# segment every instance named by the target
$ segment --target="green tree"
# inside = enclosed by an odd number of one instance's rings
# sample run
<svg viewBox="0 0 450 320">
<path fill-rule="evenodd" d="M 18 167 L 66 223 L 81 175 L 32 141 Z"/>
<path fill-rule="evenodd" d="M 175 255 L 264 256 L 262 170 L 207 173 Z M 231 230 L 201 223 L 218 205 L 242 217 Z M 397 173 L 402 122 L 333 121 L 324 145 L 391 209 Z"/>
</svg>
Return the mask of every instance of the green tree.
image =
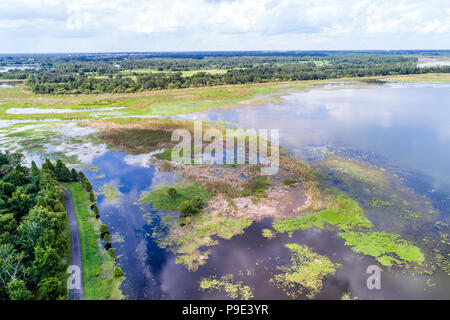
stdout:
<svg viewBox="0 0 450 320">
<path fill-rule="evenodd" d="M 55 168 L 50 160 L 47 158 L 42 166 L 43 171 L 44 170 L 47 170 L 53 173 L 55 170 Z"/>
<path fill-rule="evenodd" d="M 7 287 L 8 281 L 21 278 L 25 273 L 25 269 L 22 263 L 23 255 L 17 252 L 11 244 L 2 244 L 0 247 L 0 285 Z"/>
<path fill-rule="evenodd" d="M 41 280 L 38 285 L 38 290 L 39 298 L 42 300 L 56 300 L 62 298 L 65 292 L 64 286 L 60 280 L 54 277 L 48 277 Z"/>
<path fill-rule="evenodd" d="M 33 205 L 33 201 L 31 197 L 27 195 L 23 189 L 21 188 L 17 188 L 15 192 L 14 192 L 9 200 L 8 199 L 7 205 L 10 212 L 14 213 L 15 218 L 18 222 L 24 215 L 26 215 L 32 206 Z"/>
<path fill-rule="evenodd" d="M 179 194 L 177 193 L 176 189 L 171 187 L 171 189 L 170 187 L 167 191 L 168 196 L 173 199 L 174 198 Z"/>
<path fill-rule="evenodd" d="M 78 180 L 80 183 L 84 183 L 83 182 L 86 178 L 83 172 L 81 170 L 78 174 Z"/>
<path fill-rule="evenodd" d="M 104 233 L 103 240 L 105 243 L 109 243 L 111 242 L 110 235 L 106 233 L 105 235 Z"/>
<path fill-rule="evenodd" d="M 60 159 L 57 159 L 56 164 L 54 169 L 54 173 L 56 180 L 61 181 L 67 181 L 63 179 L 65 178 L 68 179 L 67 174 L 67 168 L 64 164 Z M 70 176 L 70 171 L 69 174 Z"/>
<path fill-rule="evenodd" d="M 35 162 L 33 161 L 32 161 L 30 174 L 30 178 L 31 182 L 37 185 L 39 184 L 40 176 L 40 172 Z"/>
<path fill-rule="evenodd" d="M 101 224 L 99 229 L 102 239 L 104 235 L 108 233 L 109 233 L 109 229 L 107 225 L 103 224 Z"/>
<path fill-rule="evenodd" d="M 17 227 L 17 223 L 15 219 L 14 220 L 14 215 L 6 210 L 0 210 L 0 244 L 4 241 L 10 242 L 7 239 L 11 238 L 12 234 L 16 231 Z"/>
<path fill-rule="evenodd" d="M 115 252 L 116 252 L 114 248 L 110 248 L 107 250 L 108 254 L 112 257 L 115 257 Z"/>
<path fill-rule="evenodd" d="M 76 170 L 73 167 L 71 170 L 71 181 L 75 182 L 78 181 L 79 177 L 78 179 L 78 174 Z"/>
<path fill-rule="evenodd" d="M 180 206 L 179 211 L 186 216 L 188 216 L 192 215 L 196 213 L 196 211 L 192 205 L 193 204 L 189 201 L 184 201 Z"/>
<path fill-rule="evenodd" d="M 84 181 L 82 183 L 83 188 L 88 192 L 91 192 L 93 188 L 91 184 L 88 179 L 84 178 Z"/>
<path fill-rule="evenodd" d="M 92 209 L 92 210 L 96 215 L 97 218 L 99 215 L 99 210 L 97 205 L 95 204 L 93 204 Z"/>
<path fill-rule="evenodd" d="M 40 279 L 50 277 L 56 274 L 60 271 L 61 267 L 60 262 L 60 257 L 57 252 L 54 248 L 50 247 L 43 248 L 39 246 L 36 246 L 34 254 L 35 258 L 32 264 L 31 270 L 33 275 L 34 279 Z"/>
<path fill-rule="evenodd" d="M 20 170 L 15 170 L 11 172 L 7 175 L 7 176 L 3 178 L 3 181 L 11 183 L 16 186 L 22 186 L 27 183 L 26 182 L 25 173 Z"/>
<path fill-rule="evenodd" d="M 11 196 L 12 194 L 16 189 L 16 188 L 13 184 L 8 182 L 0 181 L 0 195 L 3 195 L 7 198 Z"/>
<path fill-rule="evenodd" d="M 26 287 L 26 283 L 22 280 L 16 279 L 8 282 L 7 287 L 8 292 L 10 300 L 31 300 L 33 299 L 33 295 Z"/>
<path fill-rule="evenodd" d="M 203 209 L 204 205 L 204 200 L 199 196 L 197 195 L 193 197 L 192 202 L 192 206 L 194 209 L 194 210 L 198 212 L 199 211 Z"/>
</svg>

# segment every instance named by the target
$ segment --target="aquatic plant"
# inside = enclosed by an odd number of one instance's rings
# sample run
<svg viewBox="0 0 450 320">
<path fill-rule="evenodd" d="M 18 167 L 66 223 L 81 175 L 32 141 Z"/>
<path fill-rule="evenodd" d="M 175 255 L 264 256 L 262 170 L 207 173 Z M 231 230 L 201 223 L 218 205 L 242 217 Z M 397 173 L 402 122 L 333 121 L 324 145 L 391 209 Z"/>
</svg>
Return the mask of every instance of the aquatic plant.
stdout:
<svg viewBox="0 0 450 320">
<path fill-rule="evenodd" d="M 285 244 L 285 248 L 289 249 L 291 256 L 290 260 L 292 265 L 290 267 L 282 266 L 277 267 L 277 272 L 271 280 L 276 286 L 284 290 L 288 296 L 295 298 L 307 291 L 306 296 L 311 299 L 320 292 L 323 286 L 323 281 L 326 276 L 334 274 L 337 268 L 342 265 L 333 263 L 328 257 L 318 254 L 306 246 L 304 246 L 294 243 Z"/>
<path fill-rule="evenodd" d="M 340 299 L 341 300 L 359 300 L 359 298 L 355 296 L 354 297 L 351 293 L 347 292 L 345 293 L 344 293 Z"/>
<path fill-rule="evenodd" d="M 373 257 L 384 266 L 400 265 L 413 262 L 421 264 L 425 261 L 424 255 L 419 248 L 404 240 L 400 239 L 398 235 L 381 232 L 364 233 L 358 232 L 349 231 L 337 234 L 346 241 L 345 246 L 351 246 L 353 251 L 357 253 L 362 253 Z"/>
<path fill-rule="evenodd" d="M 371 205 L 376 208 L 379 208 L 388 206 L 392 206 L 394 204 L 391 202 L 383 201 L 383 200 L 376 198 L 372 198 L 371 201 Z"/>
<path fill-rule="evenodd" d="M 105 185 L 99 188 L 99 190 L 100 192 L 97 194 L 103 195 L 105 196 L 107 204 L 108 203 L 115 203 L 119 201 L 120 192 L 117 187 L 110 185 Z"/>
<path fill-rule="evenodd" d="M 336 195 L 332 195 L 333 198 L 328 200 L 328 207 L 323 211 L 316 213 L 312 213 L 298 217 L 285 219 L 281 218 L 274 219 L 273 226 L 274 229 L 279 232 L 292 232 L 296 230 L 305 230 L 313 227 L 321 229 L 324 229 L 326 225 L 331 225 L 336 227 L 341 230 L 347 230 L 357 228 L 369 229 L 373 227 L 372 223 L 365 217 L 363 210 L 357 202 L 341 192 Z"/>
<path fill-rule="evenodd" d="M 247 285 L 245 285 L 240 281 L 234 281 L 232 273 L 218 278 L 213 276 L 206 278 L 202 278 L 200 282 L 200 288 L 202 291 L 206 290 L 210 292 L 216 290 L 225 292 L 230 298 L 242 300 L 248 300 L 253 298 L 253 288 Z"/>
<path fill-rule="evenodd" d="M 274 232 L 270 229 L 265 229 L 267 228 L 263 229 L 262 230 L 262 236 L 266 238 L 271 239 L 275 237 L 275 236 Z"/>
<path fill-rule="evenodd" d="M 193 271 L 197 270 L 199 266 L 203 265 L 206 261 L 210 253 L 208 247 L 219 244 L 217 240 L 213 240 L 211 236 L 216 236 L 220 238 L 229 240 L 235 235 L 243 233 L 244 229 L 251 225 L 251 221 L 247 219 L 232 217 L 217 212 L 211 213 L 200 212 L 202 213 L 185 218 L 190 222 L 182 225 L 176 220 L 165 221 L 170 231 L 164 233 L 160 233 L 156 229 L 153 235 L 156 237 L 158 245 L 163 248 L 167 248 L 175 254 L 176 263 L 183 264 L 188 270 Z"/>
</svg>

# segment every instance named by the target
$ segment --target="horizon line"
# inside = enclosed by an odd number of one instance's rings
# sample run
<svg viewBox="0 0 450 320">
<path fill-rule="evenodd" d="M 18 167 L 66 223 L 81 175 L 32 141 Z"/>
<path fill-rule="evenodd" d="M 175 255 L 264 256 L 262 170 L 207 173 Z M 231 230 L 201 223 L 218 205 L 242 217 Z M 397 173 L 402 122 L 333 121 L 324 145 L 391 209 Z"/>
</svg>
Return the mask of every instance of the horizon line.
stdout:
<svg viewBox="0 0 450 320">
<path fill-rule="evenodd" d="M 288 49 L 290 50 L 272 49 L 262 49 L 258 50 L 192 50 L 160 51 L 83 51 L 39 52 L 0 52 L 0 55 L 40 55 L 51 54 L 55 55 L 60 54 L 137 54 L 178 53 L 248 53 L 292 53 L 301 52 L 305 53 L 312 52 L 433 52 L 431 51 L 437 52 L 450 51 L 450 49 L 336 49 L 304 50 Z"/>
</svg>

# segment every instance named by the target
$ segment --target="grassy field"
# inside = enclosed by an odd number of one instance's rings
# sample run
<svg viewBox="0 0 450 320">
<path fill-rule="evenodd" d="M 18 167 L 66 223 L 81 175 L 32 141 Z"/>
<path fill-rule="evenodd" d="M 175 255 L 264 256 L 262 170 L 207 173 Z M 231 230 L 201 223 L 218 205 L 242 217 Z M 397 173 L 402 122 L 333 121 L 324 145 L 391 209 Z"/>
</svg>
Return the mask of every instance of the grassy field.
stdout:
<svg viewBox="0 0 450 320">
<path fill-rule="evenodd" d="M 450 82 L 450 73 L 432 73 L 428 74 L 418 74 L 402 75 L 394 76 L 380 77 L 380 79 L 389 81 L 402 82 L 446 82 L 446 83 Z"/>
<path fill-rule="evenodd" d="M 120 71 L 120 74 L 133 78 L 133 77 L 136 78 L 135 74 L 142 75 L 153 73 L 175 73 L 175 71 L 167 70 L 160 71 L 155 69 L 147 68 L 143 68 L 145 69 L 132 69 Z M 225 73 L 228 71 L 224 69 L 198 69 L 200 70 L 195 70 L 181 71 L 183 77 L 184 76 L 191 76 L 198 73 L 202 72 L 212 74 L 220 74 Z M 106 76 L 102 76 L 106 78 L 108 77 Z"/>
<path fill-rule="evenodd" d="M 403 82 L 450 82 L 450 74 L 415 74 L 411 75 L 362 78 L 347 78 L 327 80 L 302 81 L 250 84 L 167 90 L 158 90 L 124 94 L 103 94 L 58 96 L 54 95 L 36 95 L 25 90 L 23 85 L 13 88 L 0 88 L 0 119 L 62 119 L 69 120 L 127 116 L 172 115 L 196 112 L 214 108 L 220 108 L 231 107 L 242 104 L 247 105 L 276 101 L 282 94 L 289 91 L 308 90 L 326 82 L 353 81 L 374 79 Z M 88 109 L 93 111 L 74 113 L 58 113 L 10 114 L 5 111 L 10 108 L 74 109 Z M 124 107 L 124 109 L 109 111 L 97 111 L 94 109 L 103 107 Z M 213 72 L 222 72 L 220 69 Z"/>
<path fill-rule="evenodd" d="M 89 200 L 88 195 L 79 183 L 68 183 L 64 185 L 69 189 L 71 193 L 76 214 L 80 238 L 82 258 L 82 266 L 84 293 L 85 300 L 103 300 L 107 299 L 116 300 L 124 298 L 119 288 L 122 280 L 113 278 L 114 258 L 110 257 L 100 242 L 100 234 L 99 229 L 100 221 L 95 218 L 95 214 L 89 209 Z"/>
</svg>

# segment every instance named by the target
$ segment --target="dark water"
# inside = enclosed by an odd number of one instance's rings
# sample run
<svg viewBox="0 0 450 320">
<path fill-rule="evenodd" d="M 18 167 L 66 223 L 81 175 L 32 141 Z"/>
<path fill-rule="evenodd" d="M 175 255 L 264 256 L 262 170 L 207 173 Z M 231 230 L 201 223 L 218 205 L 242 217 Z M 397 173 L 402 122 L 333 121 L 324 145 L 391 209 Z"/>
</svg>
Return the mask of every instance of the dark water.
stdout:
<svg viewBox="0 0 450 320">
<path fill-rule="evenodd" d="M 343 155 L 378 164 L 404 177 L 403 183 L 412 203 L 419 198 L 417 210 L 424 210 L 423 201 L 430 201 L 438 213 L 420 226 L 408 225 L 399 220 L 394 207 L 382 215 L 366 206 L 362 197 L 358 199 L 358 190 L 344 190 L 359 200 L 377 229 L 399 233 L 408 239 L 412 239 L 421 247 L 420 241 L 425 234 L 436 233 L 433 227 L 435 220 L 448 221 L 450 193 L 450 85 L 388 85 L 361 88 L 349 87 L 332 87 L 287 95 L 282 104 L 214 111 L 186 116 L 192 118 L 232 122 L 246 128 L 279 128 L 284 145 L 295 151 L 296 156 L 309 159 L 325 146 L 327 150 L 338 151 Z M 108 204 L 103 196 L 98 197 L 103 221 L 110 226 L 114 239 L 123 238 L 113 244 L 119 257 L 118 262 L 127 275 L 122 287 L 124 294 L 130 299 L 191 299 L 228 298 L 222 292 L 210 293 L 199 291 L 199 282 L 202 277 L 235 274 L 235 279 L 253 287 L 256 299 L 287 299 L 286 295 L 268 281 L 277 265 L 289 265 L 289 253 L 284 243 L 298 243 L 307 245 L 320 254 L 327 255 L 332 261 L 343 265 L 335 274 L 326 278 L 323 289 L 316 299 L 338 299 L 347 291 L 363 299 L 385 299 L 450 298 L 450 283 L 448 275 L 440 271 L 431 276 L 413 276 L 398 269 L 382 271 L 382 290 L 368 290 L 366 284 L 366 268 L 376 263 L 375 259 L 353 253 L 334 232 L 314 229 L 294 232 L 291 238 L 286 233 L 271 240 L 262 237 L 261 230 L 270 227 L 272 221 L 268 219 L 252 224 L 245 233 L 228 240 L 219 240 L 219 245 L 210 247 L 212 251 L 207 263 L 194 272 L 190 272 L 182 265 L 176 264 L 173 254 L 158 247 L 151 235 L 153 225 L 148 225 L 144 213 L 155 215 L 150 206 L 138 205 L 139 193 L 163 181 L 171 181 L 176 178 L 172 174 L 159 172 L 155 167 L 143 167 L 130 164 L 123 152 L 108 152 L 92 162 L 99 168 L 99 172 L 85 172 L 96 188 L 105 184 L 118 186 L 120 191 L 120 207 L 115 204 Z M 95 179 L 100 174 L 106 174 L 105 179 Z"/>
</svg>

